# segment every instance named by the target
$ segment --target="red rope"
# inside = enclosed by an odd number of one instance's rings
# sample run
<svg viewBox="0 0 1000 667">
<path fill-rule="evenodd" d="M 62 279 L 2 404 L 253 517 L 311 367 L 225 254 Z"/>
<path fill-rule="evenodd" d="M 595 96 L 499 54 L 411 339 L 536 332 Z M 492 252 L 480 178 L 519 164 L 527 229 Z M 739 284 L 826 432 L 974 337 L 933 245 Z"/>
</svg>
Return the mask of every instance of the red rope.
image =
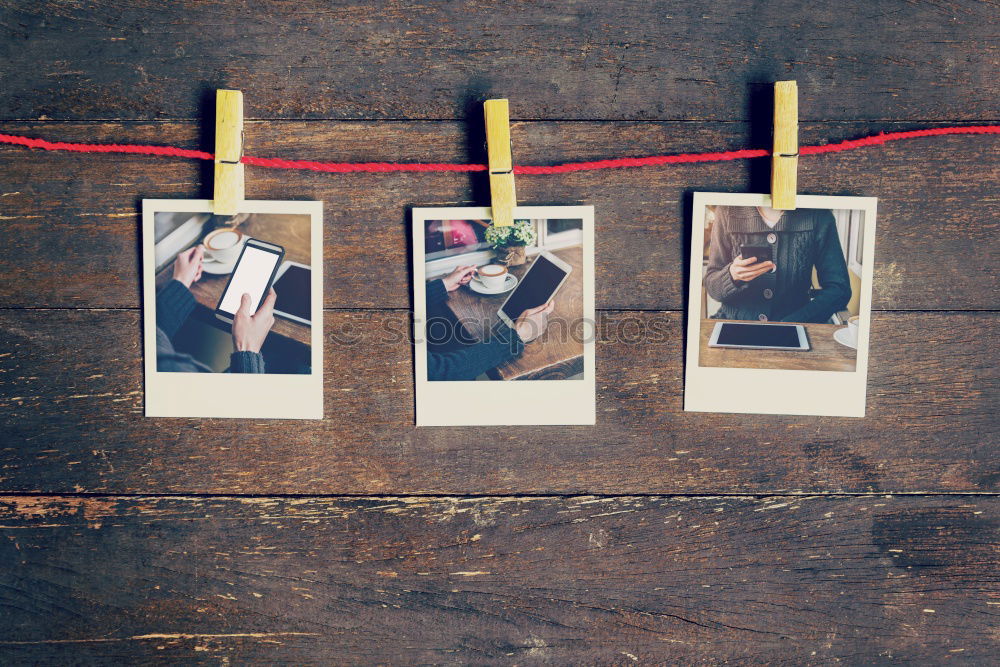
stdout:
<svg viewBox="0 0 1000 667">
<path fill-rule="evenodd" d="M 214 160 L 214 155 L 208 152 L 165 146 L 123 145 L 117 144 L 90 144 L 59 142 L 53 142 L 14 135 L 0 134 L 0 143 L 4 143 L 46 150 L 92 153 L 122 153 L 145 154 L 210 160 Z"/>
<path fill-rule="evenodd" d="M 550 166 L 514 166 L 514 174 L 551 174 L 602 169 L 653 166 L 671 164 L 735 160 L 770 156 L 770 151 L 762 149 L 747 149 L 735 151 L 681 154 L 568 163 Z M 308 170 L 337 173 L 366 172 L 479 172 L 488 170 L 484 164 L 410 163 L 337 163 L 244 156 L 242 162 L 250 165 L 284 169 Z M 164 146 L 54 142 L 14 135 L 0 134 L 0 143 L 47 150 L 89 153 L 126 153 L 213 160 L 215 156 L 209 152 Z M 967 134 L 1000 134 L 1000 125 L 935 128 L 879 134 L 832 144 L 800 147 L 799 155 L 809 155 L 847 151 L 894 141 L 933 136 Z"/>
</svg>

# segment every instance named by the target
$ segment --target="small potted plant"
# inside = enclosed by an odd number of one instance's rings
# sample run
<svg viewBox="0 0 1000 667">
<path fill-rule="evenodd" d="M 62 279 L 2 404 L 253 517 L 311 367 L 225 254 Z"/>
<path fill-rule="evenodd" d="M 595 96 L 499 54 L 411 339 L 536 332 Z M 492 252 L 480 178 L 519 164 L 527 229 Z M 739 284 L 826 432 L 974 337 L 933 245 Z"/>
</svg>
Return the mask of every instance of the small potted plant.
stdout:
<svg viewBox="0 0 1000 667">
<path fill-rule="evenodd" d="M 485 232 L 485 240 L 492 245 L 499 261 L 509 267 L 523 265 L 526 260 L 526 246 L 535 243 L 535 232 L 533 226 L 529 220 L 515 220 L 513 225 L 499 227 L 491 225 Z"/>
</svg>

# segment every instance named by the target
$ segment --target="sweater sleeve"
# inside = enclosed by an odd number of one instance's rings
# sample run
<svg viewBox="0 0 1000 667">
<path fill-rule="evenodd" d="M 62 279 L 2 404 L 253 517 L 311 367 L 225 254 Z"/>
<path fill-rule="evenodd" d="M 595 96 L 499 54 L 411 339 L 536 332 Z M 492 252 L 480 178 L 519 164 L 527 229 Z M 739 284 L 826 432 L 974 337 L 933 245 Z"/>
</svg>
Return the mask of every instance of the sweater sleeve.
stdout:
<svg viewBox="0 0 1000 667">
<path fill-rule="evenodd" d="M 716 219 L 712 227 L 708 264 L 705 271 L 705 285 L 709 295 L 718 302 L 725 303 L 746 289 L 749 283 L 734 280 L 729 270 L 734 256 L 731 240 L 728 230 L 729 226 L 727 213 L 724 207 L 718 207 L 716 211 Z"/>
<path fill-rule="evenodd" d="M 172 339 L 191 313 L 195 305 L 195 300 L 189 289 L 176 279 L 172 279 L 164 285 L 156 295 L 156 326 L 163 331 L 167 337 Z"/>
<path fill-rule="evenodd" d="M 485 341 L 454 351 L 442 353 L 427 353 L 428 380 L 473 380 L 482 373 L 520 355 L 523 351 L 525 345 L 514 330 L 501 323 L 495 326 Z"/>
<path fill-rule="evenodd" d="M 236 351 L 231 354 L 230 369 L 230 373 L 265 373 L 265 365 L 263 356 L 259 352 L 243 351 Z"/>
<path fill-rule="evenodd" d="M 445 302 L 448 298 L 447 292 L 442 279 L 435 279 L 426 283 L 426 297 L 427 307 L 431 308 L 439 306 Z"/>
<path fill-rule="evenodd" d="M 815 264 L 820 289 L 815 297 L 802 307 L 784 317 L 781 321 L 796 322 L 827 322 L 833 314 L 845 308 L 852 295 L 846 263 L 835 228 L 835 222 L 831 212 L 824 211 L 818 215 L 817 225 L 821 230 L 820 243 Z"/>
<path fill-rule="evenodd" d="M 157 327 L 156 332 L 157 371 L 162 372 L 212 372 L 212 369 L 187 354 L 176 351 L 172 343 L 163 330 Z"/>
</svg>

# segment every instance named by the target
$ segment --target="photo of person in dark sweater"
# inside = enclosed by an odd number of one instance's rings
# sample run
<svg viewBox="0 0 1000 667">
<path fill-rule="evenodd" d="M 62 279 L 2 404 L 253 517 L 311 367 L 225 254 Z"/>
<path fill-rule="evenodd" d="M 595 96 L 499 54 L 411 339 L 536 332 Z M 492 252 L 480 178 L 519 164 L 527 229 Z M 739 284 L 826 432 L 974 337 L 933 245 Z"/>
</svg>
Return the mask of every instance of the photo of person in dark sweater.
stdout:
<svg viewBox="0 0 1000 667">
<path fill-rule="evenodd" d="M 596 420 L 596 393 L 594 349 L 597 330 L 594 313 L 593 208 L 582 206 L 519 207 L 511 225 L 492 220 L 489 207 L 414 208 L 412 213 L 413 329 L 416 424 L 420 426 L 533 425 L 593 424 Z"/>
<path fill-rule="evenodd" d="M 151 417 L 278 419 L 322 419 L 324 411 L 322 294 L 323 290 L 323 202 L 314 201 L 243 201 L 238 215 L 221 215 L 214 200 L 144 199 L 142 229 L 143 366 L 145 393 L 144 415 Z"/>
<path fill-rule="evenodd" d="M 426 295 L 428 330 L 427 376 L 429 381 L 473 380 L 487 371 L 521 355 L 525 345 L 538 337 L 546 330 L 548 316 L 555 306 L 552 301 L 535 308 L 524 311 L 512 328 L 499 321 L 491 328 L 490 335 L 481 341 L 476 342 L 465 340 L 460 323 L 446 306 L 449 294 L 471 281 L 476 271 L 475 265 L 463 265 L 456 268 L 443 278 L 427 281 L 426 286 Z"/>
<path fill-rule="evenodd" d="M 715 212 L 704 282 L 708 295 L 722 305 L 710 318 L 717 319 L 810 323 L 829 323 L 833 315 L 846 307 L 852 296 L 851 282 L 832 211 L 823 209 L 801 209 L 785 211 L 753 206 L 717 206 Z M 762 247 L 770 250 L 771 260 L 741 256 L 743 246 Z M 818 289 L 813 285 L 814 270 Z"/>
</svg>

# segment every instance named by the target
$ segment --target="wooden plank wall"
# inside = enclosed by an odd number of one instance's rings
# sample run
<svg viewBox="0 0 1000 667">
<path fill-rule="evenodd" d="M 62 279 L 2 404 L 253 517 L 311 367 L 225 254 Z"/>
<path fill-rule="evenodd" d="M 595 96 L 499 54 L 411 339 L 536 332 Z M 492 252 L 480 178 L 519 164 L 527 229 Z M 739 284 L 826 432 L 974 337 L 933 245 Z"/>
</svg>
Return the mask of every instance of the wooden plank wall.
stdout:
<svg viewBox="0 0 1000 667">
<path fill-rule="evenodd" d="M 998 656 L 1000 485 L 997 410 L 999 143 L 992 138 L 956 135 L 800 160 L 799 192 L 879 196 L 868 416 L 863 420 L 682 413 L 684 272 L 692 191 L 766 191 L 770 164 L 764 160 L 518 178 L 519 201 L 535 204 L 588 203 L 597 209 L 598 425 L 591 428 L 414 428 L 407 255 L 409 207 L 487 204 L 486 177 L 450 174 L 334 175 L 247 168 L 247 198 L 324 200 L 325 216 L 326 419 L 322 423 L 142 418 L 138 200 L 211 196 L 211 164 L 128 156 L 85 156 L 0 147 L 0 657 L 4 664 L 183 662 L 554 664 L 992 662 Z M 989 2 L 597 2 L 65 2 L 0 2 L 0 131 L 59 140 L 165 144 L 211 149 L 214 88 L 235 87 L 246 93 L 248 154 L 344 161 L 483 161 L 481 100 L 510 97 L 515 158 L 520 164 L 769 146 L 771 82 L 798 79 L 803 145 L 944 123 L 997 123 L 997 6 Z"/>
</svg>

